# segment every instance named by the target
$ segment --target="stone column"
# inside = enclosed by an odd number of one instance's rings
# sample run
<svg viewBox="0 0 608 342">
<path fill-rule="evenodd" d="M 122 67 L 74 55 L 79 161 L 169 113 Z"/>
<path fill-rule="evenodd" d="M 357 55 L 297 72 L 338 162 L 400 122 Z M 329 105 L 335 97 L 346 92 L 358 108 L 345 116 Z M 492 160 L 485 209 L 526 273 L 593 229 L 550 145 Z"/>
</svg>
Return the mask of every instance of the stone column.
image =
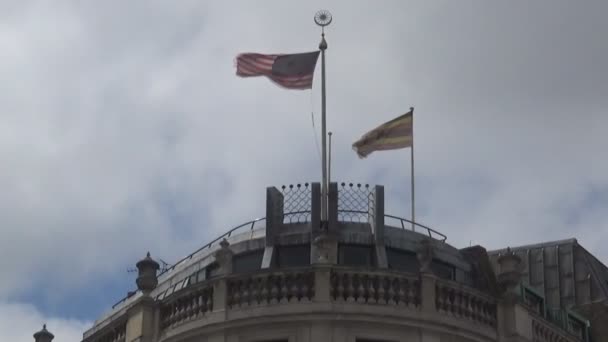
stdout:
<svg viewBox="0 0 608 342">
<path fill-rule="evenodd" d="M 138 288 L 143 295 L 136 300 L 127 311 L 126 335 L 125 342 L 153 342 L 154 338 L 158 333 L 158 325 L 155 325 L 158 307 L 156 303 L 150 294 L 158 284 L 157 273 L 160 265 L 150 257 L 149 251 L 145 258 L 139 261 L 136 265 L 138 269 L 138 277 L 136 281 Z"/>
<path fill-rule="evenodd" d="M 374 199 L 373 204 L 370 208 L 369 219 L 371 230 L 373 234 L 375 245 L 376 259 L 378 268 L 388 268 L 388 260 L 387 260 L 384 235 L 384 187 L 382 186 L 376 185 L 373 192 Z"/>
<path fill-rule="evenodd" d="M 423 312 L 432 313 L 436 312 L 436 284 L 437 278 L 433 273 L 430 266 L 433 258 L 433 242 L 429 239 L 426 238 L 421 240 L 417 252 L 417 256 L 420 266 L 419 272 L 420 276 L 420 291 L 421 309 Z"/>
<path fill-rule="evenodd" d="M 219 267 L 218 274 L 222 276 L 222 277 L 214 282 L 213 287 L 213 311 L 223 311 L 226 309 L 227 301 L 227 285 L 225 276 L 232 273 L 232 265 L 233 253 L 229 246 L 229 244 L 225 238 L 220 243 L 221 248 L 214 254 L 216 262 L 217 262 Z"/>
<path fill-rule="evenodd" d="M 43 324 L 43 329 L 37 332 L 33 335 L 35 342 L 50 342 L 54 339 L 54 335 L 47 330 L 46 328 L 46 324 Z"/>
<path fill-rule="evenodd" d="M 330 302 L 331 286 L 331 267 L 328 265 L 314 265 L 314 274 L 315 280 L 314 285 L 315 293 L 313 301 L 318 302 Z"/>
<path fill-rule="evenodd" d="M 515 290 L 519 284 L 521 279 L 521 258 L 507 248 L 507 251 L 499 256 L 497 260 L 500 269 L 497 276 L 501 294 L 497 304 L 497 330 L 501 341 L 518 341 L 519 338 L 527 338 L 532 339 L 532 324 L 527 311 L 517 304 L 518 300 L 518 296 Z"/>
<path fill-rule="evenodd" d="M 156 315 L 158 308 L 154 299 L 147 295 L 144 295 L 136 300 L 127 311 L 126 335 L 125 342 L 153 342 L 156 335 L 157 337 L 159 327 L 155 325 L 156 319 Z"/>
<path fill-rule="evenodd" d="M 266 206 L 266 233 L 265 237 L 266 241 L 266 246 L 274 246 L 276 236 L 280 233 L 281 228 L 283 224 L 283 215 L 284 195 L 275 187 L 267 187 Z"/>
</svg>

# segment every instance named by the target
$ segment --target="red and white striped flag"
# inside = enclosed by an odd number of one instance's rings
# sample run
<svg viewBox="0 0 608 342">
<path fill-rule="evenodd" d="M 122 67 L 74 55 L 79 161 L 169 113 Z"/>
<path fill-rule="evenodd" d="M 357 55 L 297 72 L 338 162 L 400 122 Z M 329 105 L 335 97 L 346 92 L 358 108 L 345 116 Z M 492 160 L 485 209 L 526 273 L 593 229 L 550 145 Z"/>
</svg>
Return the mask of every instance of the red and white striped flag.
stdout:
<svg viewBox="0 0 608 342">
<path fill-rule="evenodd" d="M 274 54 L 268 55 L 256 53 L 243 53 L 238 55 L 236 59 L 236 75 L 242 77 L 246 77 L 265 76 L 280 86 L 290 89 L 311 89 L 313 80 L 314 72 L 319 53 L 319 51 L 314 52 L 291 54 Z"/>
</svg>

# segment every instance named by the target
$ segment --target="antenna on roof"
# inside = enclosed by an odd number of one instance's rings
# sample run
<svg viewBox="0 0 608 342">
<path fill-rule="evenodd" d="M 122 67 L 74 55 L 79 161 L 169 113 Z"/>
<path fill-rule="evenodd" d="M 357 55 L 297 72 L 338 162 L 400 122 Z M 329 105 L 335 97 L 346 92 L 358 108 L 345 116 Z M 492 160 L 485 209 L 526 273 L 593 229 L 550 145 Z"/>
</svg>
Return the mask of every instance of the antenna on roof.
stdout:
<svg viewBox="0 0 608 342">
<path fill-rule="evenodd" d="M 159 260 L 161 264 L 162 265 L 160 269 L 160 273 L 164 273 L 165 272 L 170 268 L 172 267 L 172 265 L 168 263 L 161 259 L 159 259 Z"/>
</svg>

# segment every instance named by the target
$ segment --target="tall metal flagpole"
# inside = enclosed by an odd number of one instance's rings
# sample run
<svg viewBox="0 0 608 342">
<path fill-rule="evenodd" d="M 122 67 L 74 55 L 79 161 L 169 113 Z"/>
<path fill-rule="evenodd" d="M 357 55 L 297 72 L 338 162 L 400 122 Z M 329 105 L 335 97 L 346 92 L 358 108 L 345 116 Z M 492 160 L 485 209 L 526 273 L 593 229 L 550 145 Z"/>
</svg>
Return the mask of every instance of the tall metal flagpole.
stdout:
<svg viewBox="0 0 608 342">
<path fill-rule="evenodd" d="M 319 45 L 319 49 L 321 50 L 322 72 L 322 134 L 321 132 L 322 140 L 322 168 L 321 211 L 321 220 L 324 224 L 328 219 L 327 210 L 328 212 L 328 201 L 327 158 L 326 137 L 327 139 L 326 126 L 326 87 L 325 64 L 325 51 L 327 48 L 327 43 L 325 39 L 324 27 L 330 24 L 332 20 L 331 14 L 328 11 L 323 10 L 316 12 L 314 19 L 316 24 L 322 27 L 322 39 Z"/>
<path fill-rule="evenodd" d="M 411 212 L 412 230 L 415 231 L 415 193 L 414 170 L 414 128 L 413 130 L 414 124 L 414 108 L 410 106 L 410 110 L 412 115 L 412 140 L 410 152 L 411 160 Z"/>
</svg>

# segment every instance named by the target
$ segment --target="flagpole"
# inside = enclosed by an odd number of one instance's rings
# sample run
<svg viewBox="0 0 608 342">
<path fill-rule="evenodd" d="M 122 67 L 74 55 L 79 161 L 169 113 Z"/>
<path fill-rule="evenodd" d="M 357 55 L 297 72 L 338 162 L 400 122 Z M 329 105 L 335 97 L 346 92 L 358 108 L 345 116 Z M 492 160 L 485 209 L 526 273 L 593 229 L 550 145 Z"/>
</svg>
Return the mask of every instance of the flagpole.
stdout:
<svg viewBox="0 0 608 342">
<path fill-rule="evenodd" d="M 412 230 L 415 231 L 415 192 L 414 169 L 414 128 L 413 130 L 414 124 L 414 108 L 410 106 L 410 111 L 412 115 L 412 141 L 410 151 L 411 163 L 411 212 Z"/>
<path fill-rule="evenodd" d="M 322 70 L 322 126 L 322 134 L 321 132 L 322 140 L 322 168 L 321 211 L 321 218 L 322 224 L 326 223 L 328 219 L 327 210 L 328 212 L 328 182 L 327 175 L 328 171 L 327 164 L 327 148 L 326 143 L 327 143 L 326 120 L 326 83 L 325 60 L 325 51 L 327 48 L 327 43 L 325 39 L 324 27 L 330 24 L 332 20 L 331 14 L 327 11 L 322 10 L 316 13 L 314 19 L 316 24 L 322 27 L 322 33 L 321 35 L 322 39 L 319 45 L 319 48 L 321 52 Z"/>
</svg>

